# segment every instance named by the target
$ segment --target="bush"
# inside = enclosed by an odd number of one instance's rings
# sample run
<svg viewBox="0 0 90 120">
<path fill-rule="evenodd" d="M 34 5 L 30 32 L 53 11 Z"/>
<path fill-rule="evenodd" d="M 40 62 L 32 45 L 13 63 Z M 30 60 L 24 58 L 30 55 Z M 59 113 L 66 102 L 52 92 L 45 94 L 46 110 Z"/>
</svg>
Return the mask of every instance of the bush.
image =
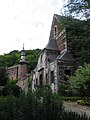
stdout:
<svg viewBox="0 0 90 120">
<path fill-rule="evenodd" d="M 15 85 L 17 82 L 17 80 L 8 80 L 7 83 L 9 85 Z"/>
<path fill-rule="evenodd" d="M 80 115 L 74 112 L 66 111 L 64 110 L 63 105 L 61 98 L 61 97 L 56 94 L 52 94 L 50 87 L 46 86 L 43 87 L 32 93 L 33 92 L 29 91 L 26 96 L 23 92 L 22 92 L 19 97 L 12 96 L 8 96 L 0 98 L 0 120 L 90 120 L 87 116 L 83 115 Z"/>
<path fill-rule="evenodd" d="M 63 100 L 68 101 L 68 100 L 74 102 L 81 99 L 84 100 L 88 98 L 80 97 L 63 97 Z"/>
<path fill-rule="evenodd" d="M 2 94 L 2 90 L 0 88 L 0 97 Z"/>
<path fill-rule="evenodd" d="M 61 96 L 66 96 L 67 94 L 67 85 L 64 83 L 60 83 L 58 86 L 58 94 Z"/>
<path fill-rule="evenodd" d="M 69 90 L 71 90 L 74 96 L 76 96 L 87 97 L 85 96 L 90 97 L 90 64 L 85 64 L 84 66 L 79 68 L 80 69 L 77 69 L 74 75 L 70 77 L 70 79 L 68 81 Z"/>
<path fill-rule="evenodd" d="M 90 106 L 90 100 L 77 100 L 76 102 L 81 105 L 85 105 Z"/>
<path fill-rule="evenodd" d="M 2 95 L 5 96 L 10 95 L 19 96 L 20 94 L 20 87 L 16 85 L 6 85 L 2 90 Z"/>
</svg>

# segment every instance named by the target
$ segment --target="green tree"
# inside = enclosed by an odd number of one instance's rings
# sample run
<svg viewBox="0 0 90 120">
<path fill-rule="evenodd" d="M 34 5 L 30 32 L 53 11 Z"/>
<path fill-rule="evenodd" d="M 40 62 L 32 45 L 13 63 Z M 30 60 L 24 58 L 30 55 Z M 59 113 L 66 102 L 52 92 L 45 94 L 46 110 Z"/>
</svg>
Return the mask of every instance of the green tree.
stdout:
<svg viewBox="0 0 90 120">
<path fill-rule="evenodd" d="M 26 59 L 28 63 L 28 71 L 30 74 L 31 70 L 32 70 L 36 67 L 38 59 L 39 53 L 41 50 L 39 49 L 36 49 L 32 50 L 27 50 L 26 53 Z"/>
<path fill-rule="evenodd" d="M 66 13 L 64 14 L 71 16 L 71 15 L 74 16 L 79 16 L 80 17 L 81 16 L 86 18 L 90 18 L 90 0 L 68 0 L 67 4 L 63 7 L 66 8 L 64 12 Z"/>
<path fill-rule="evenodd" d="M 20 60 L 21 52 L 17 51 L 18 50 L 14 50 L 10 52 L 10 53 L 2 55 L 0 55 L 0 67 L 6 67 L 7 66 L 8 67 L 18 64 L 18 63 Z M 39 52 L 42 50 L 38 49 L 33 49 L 35 50 L 26 50 L 26 58 L 28 65 L 28 72 L 32 72 L 30 71 L 33 70 L 36 66 L 38 60 Z"/>
<path fill-rule="evenodd" d="M 59 25 L 61 32 L 65 27 L 66 31 L 66 37 L 68 49 L 72 53 L 73 57 L 76 61 L 78 65 L 82 65 L 85 63 L 83 62 L 90 63 L 90 19 L 86 20 L 88 21 L 84 20 L 74 19 L 74 18 L 62 16 L 62 18 L 60 15 L 59 19 L 61 23 Z"/>
<path fill-rule="evenodd" d="M 70 77 L 69 82 L 68 80 L 69 90 L 72 90 L 73 95 L 83 96 L 84 97 L 85 96 L 90 97 L 90 64 L 85 64 L 84 66 L 79 68 L 80 69 L 77 69 L 74 75 Z"/>
<path fill-rule="evenodd" d="M 8 75 L 5 68 L 0 68 L 0 85 L 4 86 L 4 84 L 5 86 L 7 82 L 9 78 L 8 79 Z"/>
</svg>

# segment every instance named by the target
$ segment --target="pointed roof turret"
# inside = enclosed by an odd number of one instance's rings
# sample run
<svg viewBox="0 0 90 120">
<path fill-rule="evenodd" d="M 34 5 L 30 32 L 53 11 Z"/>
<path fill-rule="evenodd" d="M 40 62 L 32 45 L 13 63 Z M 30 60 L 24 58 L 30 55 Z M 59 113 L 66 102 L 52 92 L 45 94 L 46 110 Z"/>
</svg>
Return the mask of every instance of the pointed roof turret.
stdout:
<svg viewBox="0 0 90 120">
<path fill-rule="evenodd" d="M 24 43 L 23 46 L 23 50 L 21 52 L 21 58 L 19 62 L 19 64 L 22 63 L 27 63 L 26 58 L 25 59 L 26 54 L 24 48 Z"/>
</svg>

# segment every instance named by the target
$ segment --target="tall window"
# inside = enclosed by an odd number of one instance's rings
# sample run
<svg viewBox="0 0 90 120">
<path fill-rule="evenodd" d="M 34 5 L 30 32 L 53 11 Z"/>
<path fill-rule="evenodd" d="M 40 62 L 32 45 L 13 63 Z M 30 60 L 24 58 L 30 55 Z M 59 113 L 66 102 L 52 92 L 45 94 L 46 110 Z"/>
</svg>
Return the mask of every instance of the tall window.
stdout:
<svg viewBox="0 0 90 120">
<path fill-rule="evenodd" d="M 67 79 L 66 75 L 70 75 L 69 76 L 71 75 L 71 70 L 65 70 L 64 73 L 64 80 L 67 81 Z"/>
<path fill-rule="evenodd" d="M 54 83 L 54 71 L 51 71 L 51 83 Z"/>
<path fill-rule="evenodd" d="M 46 72 L 46 84 L 48 84 L 48 74 Z"/>
<path fill-rule="evenodd" d="M 58 32 L 57 25 L 55 25 L 54 28 L 54 37 L 56 37 Z"/>
<path fill-rule="evenodd" d="M 39 78 L 40 82 L 40 86 L 44 85 L 43 84 L 43 78 L 42 73 Z"/>
</svg>

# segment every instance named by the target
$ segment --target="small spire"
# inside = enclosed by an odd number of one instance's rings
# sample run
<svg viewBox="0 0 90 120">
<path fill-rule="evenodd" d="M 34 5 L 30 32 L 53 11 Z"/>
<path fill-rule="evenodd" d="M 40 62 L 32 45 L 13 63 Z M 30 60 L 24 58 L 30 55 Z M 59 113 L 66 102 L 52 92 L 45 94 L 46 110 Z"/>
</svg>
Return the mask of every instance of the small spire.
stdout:
<svg viewBox="0 0 90 120">
<path fill-rule="evenodd" d="M 24 42 L 23 44 L 23 51 L 24 49 Z"/>
</svg>

